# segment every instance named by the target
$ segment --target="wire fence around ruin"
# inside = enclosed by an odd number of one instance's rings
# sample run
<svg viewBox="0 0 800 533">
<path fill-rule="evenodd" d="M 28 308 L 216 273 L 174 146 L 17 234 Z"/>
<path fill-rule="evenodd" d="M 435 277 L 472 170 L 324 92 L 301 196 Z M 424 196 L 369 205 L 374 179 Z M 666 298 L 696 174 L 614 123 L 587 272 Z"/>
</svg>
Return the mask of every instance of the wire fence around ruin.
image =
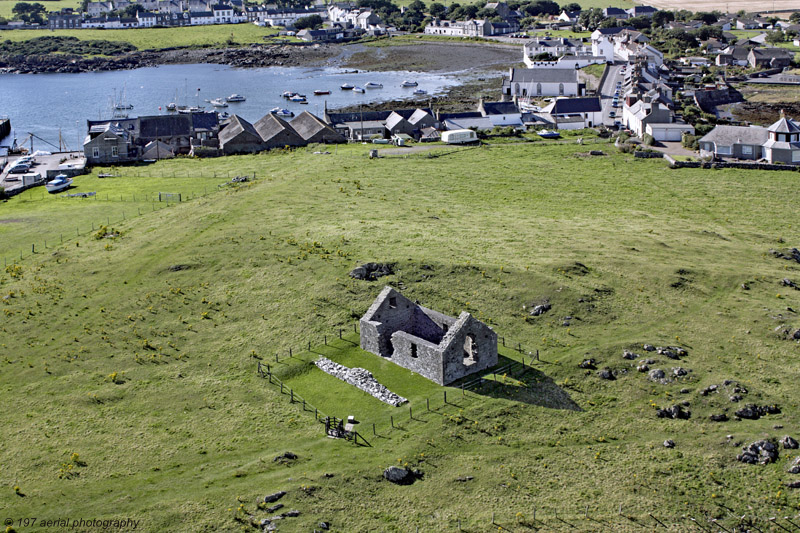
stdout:
<svg viewBox="0 0 800 533">
<path fill-rule="evenodd" d="M 285 395 L 292 404 L 298 404 L 304 412 L 314 413 L 314 422 L 324 424 L 327 436 L 344 438 L 358 445 L 373 446 L 363 434 L 371 429 L 370 438 L 385 437 L 387 432 L 405 429 L 409 423 L 424 422 L 421 417 L 426 413 L 436 412 L 445 407 L 460 407 L 458 400 L 477 400 L 482 396 L 474 392 L 479 389 L 485 393 L 495 388 L 503 387 L 506 379 L 520 378 L 531 369 L 536 369 L 532 365 L 541 362 L 538 350 L 526 351 L 521 342 L 510 342 L 503 336 L 498 337 L 502 346 L 519 354 L 520 361 L 512 359 L 501 365 L 486 370 L 471 378 L 462 380 L 456 387 L 442 388 L 441 395 L 423 397 L 424 403 L 407 403 L 407 415 L 404 409 L 380 419 L 367 422 L 367 430 L 357 431 L 351 423 L 349 427 L 344 420 L 323 412 L 276 375 L 272 365 L 296 359 L 297 364 L 308 364 L 299 354 L 311 353 L 314 346 L 330 346 L 329 341 L 336 339 L 347 340 L 345 335 L 350 335 L 350 327 L 337 329 L 333 335 L 323 334 L 322 342 L 309 340 L 301 344 L 270 355 L 268 359 L 257 361 L 256 371 L 259 376 L 278 389 L 281 395 Z M 352 334 L 359 333 L 358 324 L 353 322 Z"/>
</svg>

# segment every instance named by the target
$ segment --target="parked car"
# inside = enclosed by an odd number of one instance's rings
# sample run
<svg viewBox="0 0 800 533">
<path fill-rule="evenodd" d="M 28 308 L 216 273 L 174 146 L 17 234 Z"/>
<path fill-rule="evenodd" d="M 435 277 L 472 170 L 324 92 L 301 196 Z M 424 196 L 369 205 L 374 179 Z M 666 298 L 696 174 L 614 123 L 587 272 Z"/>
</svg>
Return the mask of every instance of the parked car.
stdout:
<svg viewBox="0 0 800 533">
<path fill-rule="evenodd" d="M 612 110 L 612 111 L 609 112 L 609 116 L 610 118 L 614 118 L 616 116 L 616 112 Z"/>
<path fill-rule="evenodd" d="M 17 162 L 9 169 L 9 173 L 19 174 L 27 172 L 32 166 L 28 163 L 23 162 L 21 163 Z"/>
</svg>

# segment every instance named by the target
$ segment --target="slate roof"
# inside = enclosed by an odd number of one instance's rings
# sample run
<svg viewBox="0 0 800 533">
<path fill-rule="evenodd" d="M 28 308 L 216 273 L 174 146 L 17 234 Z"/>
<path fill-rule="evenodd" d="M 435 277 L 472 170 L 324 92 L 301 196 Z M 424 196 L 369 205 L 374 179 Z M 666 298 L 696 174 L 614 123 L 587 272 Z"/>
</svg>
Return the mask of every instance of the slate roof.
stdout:
<svg viewBox="0 0 800 533">
<path fill-rule="evenodd" d="M 511 83 L 534 83 L 538 82 L 549 83 L 578 83 L 578 73 L 574 69 L 544 68 L 526 69 L 514 68 L 511 74 Z"/>
<path fill-rule="evenodd" d="M 332 137 L 341 135 L 319 118 L 305 110 L 290 122 L 293 129 L 306 141 L 316 135 L 321 131 L 326 130 L 326 135 Z"/>
<path fill-rule="evenodd" d="M 769 125 L 768 131 L 772 132 L 781 133 L 796 133 L 800 132 L 800 125 L 792 119 L 788 119 L 782 116 L 781 118 L 770 126 Z"/>
<path fill-rule="evenodd" d="M 222 129 L 219 135 L 220 144 L 223 145 L 231 140 L 240 133 L 246 132 L 260 140 L 261 138 L 258 132 L 253 125 L 238 115 L 233 115 L 230 119 L 229 125 Z"/>
<path fill-rule="evenodd" d="M 328 113 L 327 116 L 331 124 L 337 124 L 347 122 L 359 122 L 363 119 L 365 121 L 385 121 L 393 112 L 398 114 L 407 119 L 417 111 L 415 107 L 410 109 L 400 109 L 392 111 L 387 110 L 381 111 L 371 111 L 343 113 Z M 431 114 L 430 108 L 420 108 Z"/>
<path fill-rule="evenodd" d="M 385 127 L 390 130 L 394 129 L 397 125 L 406 119 L 401 115 L 397 113 L 392 112 L 386 120 Z"/>
<path fill-rule="evenodd" d="M 289 123 L 272 113 L 268 113 L 253 125 L 259 136 L 266 142 L 278 135 L 284 132 L 290 139 L 290 141 L 301 145 L 305 143 L 304 139 L 295 131 Z"/>
<path fill-rule="evenodd" d="M 793 54 L 786 49 L 782 48 L 755 48 L 751 51 L 757 59 L 760 58 L 770 59 L 777 58 L 782 59 L 786 58 L 791 59 L 793 58 Z"/>
<path fill-rule="evenodd" d="M 192 122 L 189 115 L 181 114 L 179 115 L 166 115 L 143 117 L 139 117 L 139 136 L 149 138 L 175 136 L 190 136 L 192 132 Z"/>
<path fill-rule="evenodd" d="M 483 102 L 483 108 L 486 115 L 495 115 L 518 114 L 519 111 L 516 105 L 512 102 Z"/>
<path fill-rule="evenodd" d="M 416 109 L 412 115 L 407 119 L 412 125 L 416 125 L 419 121 L 424 119 L 426 117 L 432 117 L 431 113 L 425 110 L 421 109 Z"/>
<path fill-rule="evenodd" d="M 602 108 L 599 97 L 582 97 L 580 98 L 559 98 L 543 109 L 543 112 L 554 114 L 585 113 L 602 111 Z"/>
<path fill-rule="evenodd" d="M 746 127 L 742 126 L 733 126 L 719 125 L 699 140 L 699 142 L 712 142 L 718 145 L 731 146 L 735 144 L 762 145 L 768 140 L 768 129 L 763 127 L 755 126 Z"/>
<path fill-rule="evenodd" d="M 212 131 L 219 128 L 219 122 L 217 113 L 210 112 L 208 113 L 191 113 L 192 126 L 195 131 Z"/>
</svg>

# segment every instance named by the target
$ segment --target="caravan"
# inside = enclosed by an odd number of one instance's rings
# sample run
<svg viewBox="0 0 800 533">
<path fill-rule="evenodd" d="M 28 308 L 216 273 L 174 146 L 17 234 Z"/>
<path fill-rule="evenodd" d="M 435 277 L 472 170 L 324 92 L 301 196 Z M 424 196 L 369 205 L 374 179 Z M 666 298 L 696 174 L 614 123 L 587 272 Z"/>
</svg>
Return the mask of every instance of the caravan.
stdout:
<svg viewBox="0 0 800 533">
<path fill-rule="evenodd" d="M 442 141 L 448 144 L 464 144 L 478 141 L 477 133 L 475 131 L 468 129 L 458 129 L 456 130 L 451 130 L 443 132 L 441 136 Z"/>
</svg>

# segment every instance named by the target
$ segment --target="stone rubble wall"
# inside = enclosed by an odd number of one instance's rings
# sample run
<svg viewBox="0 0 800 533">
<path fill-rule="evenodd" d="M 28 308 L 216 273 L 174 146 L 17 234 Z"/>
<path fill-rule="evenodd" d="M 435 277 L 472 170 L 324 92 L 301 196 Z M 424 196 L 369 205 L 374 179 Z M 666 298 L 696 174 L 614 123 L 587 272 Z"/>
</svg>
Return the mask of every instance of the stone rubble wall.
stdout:
<svg viewBox="0 0 800 533">
<path fill-rule="evenodd" d="M 314 364 L 321 370 L 337 378 L 366 392 L 377 399 L 383 402 L 396 407 L 407 402 L 408 400 L 392 392 L 382 385 L 374 378 L 370 372 L 362 368 L 349 368 L 334 362 L 324 357 L 320 357 Z"/>
</svg>

